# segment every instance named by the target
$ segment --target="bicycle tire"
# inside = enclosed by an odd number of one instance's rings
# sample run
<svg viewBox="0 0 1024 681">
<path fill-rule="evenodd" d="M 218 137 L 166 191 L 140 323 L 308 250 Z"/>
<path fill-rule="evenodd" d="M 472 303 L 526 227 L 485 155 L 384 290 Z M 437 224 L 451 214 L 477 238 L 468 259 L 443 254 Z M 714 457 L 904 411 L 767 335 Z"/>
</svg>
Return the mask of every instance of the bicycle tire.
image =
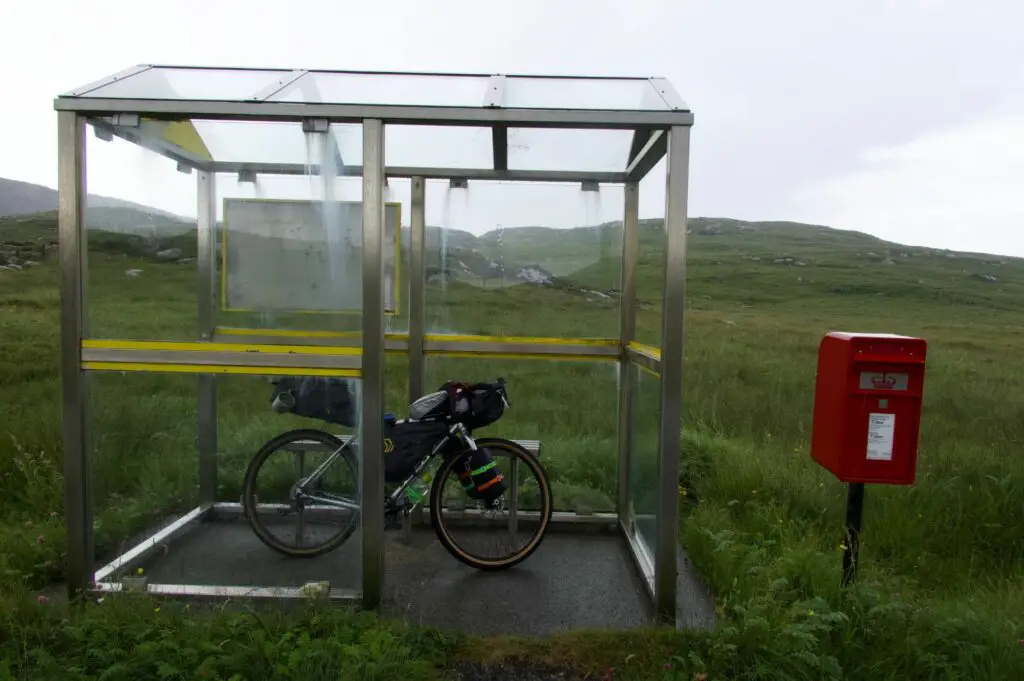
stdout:
<svg viewBox="0 0 1024 681">
<path fill-rule="evenodd" d="M 533 453 L 514 442 L 503 438 L 482 438 L 475 440 L 478 448 L 504 449 L 515 453 L 535 474 L 541 486 L 541 496 L 543 504 L 542 519 L 539 530 L 533 539 L 522 549 L 510 557 L 493 561 L 482 560 L 467 554 L 456 546 L 444 526 L 441 498 L 444 482 L 454 466 L 469 450 L 465 450 L 454 456 L 447 457 L 436 473 L 431 490 L 430 510 L 431 520 L 438 540 L 450 554 L 463 563 L 483 571 L 495 571 L 508 569 L 521 562 L 533 554 L 543 541 L 551 520 L 553 508 L 552 492 L 546 472 L 539 460 Z"/>
<path fill-rule="evenodd" d="M 337 437 L 327 432 L 313 429 L 298 429 L 285 432 L 265 442 L 250 461 L 244 478 L 242 503 L 245 516 L 249 524 L 258 538 L 271 549 L 288 556 L 303 558 L 312 558 L 336 549 L 350 537 L 359 525 L 358 515 L 343 532 L 324 543 L 305 549 L 294 548 L 281 543 L 268 532 L 259 520 L 259 514 L 255 512 L 254 496 L 256 475 L 268 456 L 290 442 L 299 441 L 315 441 L 333 449 L 341 448 L 344 443 Z M 355 458 L 350 449 L 345 448 L 340 457 L 351 470 L 354 476 L 358 475 L 358 469 Z"/>
</svg>

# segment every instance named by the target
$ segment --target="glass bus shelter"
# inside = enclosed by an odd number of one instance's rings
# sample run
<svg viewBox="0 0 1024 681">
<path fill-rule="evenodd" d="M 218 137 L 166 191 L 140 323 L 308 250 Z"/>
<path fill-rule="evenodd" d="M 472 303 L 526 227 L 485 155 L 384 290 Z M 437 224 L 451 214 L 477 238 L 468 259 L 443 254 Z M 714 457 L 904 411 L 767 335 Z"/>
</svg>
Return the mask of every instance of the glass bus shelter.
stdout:
<svg viewBox="0 0 1024 681">
<path fill-rule="evenodd" d="M 380 607 L 389 573 L 383 513 L 383 417 L 450 379 L 473 381 L 507 377 L 513 406 L 493 428 L 539 452 L 555 484 L 554 528 L 604 528 L 620 539 L 660 620 L 676 621 L 678 505 L 689 136 L 694 116 L 665 79 L 205 68 L 143 65 L 59 95 L 59 249 L 68 576 L 71 593 L 125 589 L 124 577 L 166 554 L 176 537 L 237 517 L 244 467 L 262 442 L 287 428 L 318 425 L 272 413 L 267 378 L 278 376 L 341 376 L 358 385 L 361 509 L 358 533 L 341 551 L 351 569 L 330 585 L 328 596 Z M 297 596 L 297 582 L 274 583 L 268 572 L 237 575 L 261 562 L 315 581 L 316 572 L 222 538 L 214 541 L 219 564 L 234 561 L 235 579 L 166 577 L 146 567 L 150 593 L 224 596 Z M 144 187 L 146 196 L 186 196 L 190 210 L 164 211 L 93 198 L 97 175 Z M 568 208 L 562 232 L 535 232 L 515 211 Z M 112 144 L 126 152 L 104 157 Z"/>
</svg>

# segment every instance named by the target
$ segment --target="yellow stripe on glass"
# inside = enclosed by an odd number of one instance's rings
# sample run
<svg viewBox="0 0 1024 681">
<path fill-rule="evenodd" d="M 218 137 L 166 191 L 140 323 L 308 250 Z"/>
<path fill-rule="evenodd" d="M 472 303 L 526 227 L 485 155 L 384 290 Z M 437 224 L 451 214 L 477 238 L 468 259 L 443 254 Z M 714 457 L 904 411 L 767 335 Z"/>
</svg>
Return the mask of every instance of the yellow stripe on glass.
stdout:
<svg viewBox="0 0 1024 681">
<path fill-rule="evenodd" d="M 661 349 L 653 346 L 640 343 L 634 341 L 630 341 L 627 347 L 639 353 L 644 354 L 660 361 L 661 359 Z"/>
<path fill-rule="evenodd" d="M 362 370 L 356 369 L 240 366 L 218 365 L 167 364 L 120 362 L 82 362 L 82 370 L 99 371 L 181 373 L 250 375 L 263 376 L 314 376 L 359 378 Z"/>
<path fill-rule="evenodd" d="M 317 346 L 249 344 L 195 342 L 147 341 L 133 341 L 89 339 L 82 341 L 82 349 L 100 349 L 187 352 L 244 352 L 256 354 L 262 353 L 345 356 L 358 356 L 362 354 L 361 348 L 342 346 Z"/>
<path fill-rule="evenodd" d="M 166 122 L 162 137 L 167 142 L 184 150 L 192 155 L 208 161 L 214 160 L 208 148 L 191 120 Z"/>
<path fill-rule="evenodd" d="M 640 364 L 635 363 L 632 365 L 652 376 L 659 379 L 661 378 L 660 373 Z"/>
<path fill-rule="evenodd" d="M 219 326 L 215 328 L 215 334 L 242 336 L 259 336 L 293 338 L 358 338 L 362 334 L 358 331 L 349 331 L 343 332 L 319 330 L 264 329 L 240 327 L 225 327 Z"/>
<path fill-rule="evenodd" d="M 620 342 L 616 339 L 590 339 L 555 337 L 505 336 L 461 335 L 433 334 L 425 334 L 425 341 L 440 341 L 476 343 L 514 343 L 544 345 L 559 345 L 597 347 L 618 347 Z"/>
<path fill-rule="evenodd" d="M 470 351 L 424 350 L 425 355 L 458 358 L 475 358 L 516 359 L 560 361 L 605 361 L 616 362 L 620 360 L 617 356 L 607 355 L 572 354 L 558 353 L 499 353 L 483 351 L 474 352 Z"/>
</svg>

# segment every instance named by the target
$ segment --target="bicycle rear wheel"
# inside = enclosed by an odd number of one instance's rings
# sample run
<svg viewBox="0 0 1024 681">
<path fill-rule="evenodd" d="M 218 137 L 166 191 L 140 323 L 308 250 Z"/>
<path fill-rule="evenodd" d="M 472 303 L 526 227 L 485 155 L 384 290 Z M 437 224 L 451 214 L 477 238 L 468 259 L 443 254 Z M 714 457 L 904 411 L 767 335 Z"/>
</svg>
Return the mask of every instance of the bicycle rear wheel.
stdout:
<svg viewBox="0 0 1024 681">
<path fill-rule="evenodd" d="M 353 452 L 340 439 L 327 432 L 309 429 L 287 431 L 266 442 L 251 460 L 245 476 L 242 501 L 246 517 L 255 534 L 264 544 L 278 552 L 289 556 L 311 558 L 335 549 L 350 537 L 359 524 L 359 508 L 357 466 Z M 310 477 L 325 463 L 327 467 L 304 491 L 299 489 L 300 482 Z"/>
<path fill-rule="evenodd" d="M 552 511 L 552 494 L 544 468 L 532 453 L 512 441 L 500 438 L 482 438 L 475 441 L 478 447 L 487 450 L 498 465 L 504 478 L 505 490 L 491 506 L 471 497 L 464 489 L 458 477 L 460 468 L 471 451 L 467 449 L 459 454 L 447 457 L 438 470 L 431 490 L 430 511 L 432 523 L 440 543 L 458 560 L 480 570 L 502 570 L 512 567 L 529 557 L 541 544 L 550 522 Z"/>
</svg>

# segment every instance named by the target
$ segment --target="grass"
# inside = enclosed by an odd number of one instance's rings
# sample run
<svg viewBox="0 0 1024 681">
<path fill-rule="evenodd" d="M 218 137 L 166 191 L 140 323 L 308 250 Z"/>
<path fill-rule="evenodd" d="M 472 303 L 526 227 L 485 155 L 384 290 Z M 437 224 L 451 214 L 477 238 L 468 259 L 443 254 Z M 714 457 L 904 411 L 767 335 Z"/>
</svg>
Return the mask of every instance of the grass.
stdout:
<svg viewBox="0 0 1024 681">
<path fill-rule="evenodd" d="M 1024 266 L 1020 261 L 901 247 L 858 235 L 783 224 L 743 230 L 728 221 L 695 221 L 688 268 L 680 539 L 714 592 L 722 622 L 715 632 L 576 632 L 556 637 L 486 639 L 440 634 L 341 610 L 274 613 L 117 599 L 69 612 L 33 601 L 38 590 L 62 579 L 63 548 L 57 277 L 53 261 L 21 272 L 0 272 L 0 584 L 7 615 L 0 618 L 0 678 L 152 677 L 171 678 L 433 678 L 468 663 L 526 660 L 600 678 L 614 668 L 614 678 L 716 679 L 1016 679 L 1024 667 L 1024 542 L 1024 342 Z M 860 580 L 855 589 L 839 588 L 844 488 L 809 459 L 816 344 L 827 330 L 838 329 L 916 334 L 930 341 L 917 485 L 868 488 Z M 195 376 L 103 373 L 89 377 L 97 552 L 104 557 L 157 519 L 195 505 Z M 447 380 L 508 376 L 514 408 L 486 433 L 541 439 L 559 508 L 610 507 L 615 496 L 617 375 L 614 364 L 430 358 L 427 385 Z M 194 339 L 195 266 L 153 262 L 120 237 L 93 238 L 89 262 L 90 332 L 100 338 Z M 427 291 L 430 330 L 493 335 L 614 336 L 619 325 L 615 300 L 590 300 L 569 286 L 488 288 L 452 283 Z M 219 383 L 220 497 L 236 500 L 245 464 L 259 442 L 303 420 L 271 413 L 267 387 L 260 377 L 231 377 Z M 571 284 L 603 291 L 614 290 L 618 265 L 601 239 L 576 234 L 573 248 L 545 246 L 543 230 L 513 244 L 517 259 L 527 259 L 531 241 L 547 266 L 572 271 Z M 639 510 L 653 504 L 657 380 L 641 374 L 633 494 Z M 657 344 L 659 267 L 656 226 L 642 226 L 638 339 Z M 402 413 L 407 396 L 404 357 L 388 355 L 387 407 Z M 357 320 L 317 317 L 319 328 L 350 329 Z M 0 241 L 35 235 L 20 222 L 16 234 L 0 225 Z M 261 320 L 231 315 L 219 323 L 240 326 Z M 271 320 L 296 329 L 310 317 Z M 405 312 L 390 321 L 393 332 L 406 329 Z"/>
</svg>

